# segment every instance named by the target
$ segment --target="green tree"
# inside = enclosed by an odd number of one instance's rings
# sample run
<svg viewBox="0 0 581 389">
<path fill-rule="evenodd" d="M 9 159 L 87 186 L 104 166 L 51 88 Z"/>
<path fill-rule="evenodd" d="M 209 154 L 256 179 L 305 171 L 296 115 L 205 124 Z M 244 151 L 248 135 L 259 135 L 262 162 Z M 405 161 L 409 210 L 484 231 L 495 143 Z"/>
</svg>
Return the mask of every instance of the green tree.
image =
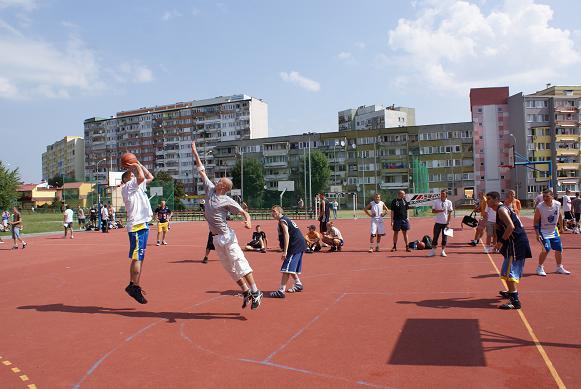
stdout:
<svg viewBox="0 0 581 389">
<path fill-rule="evenodd" d="M 168 173 L 164 171 L 159 171 L 154 174 L 154 180 L 158 182 L 174 182 L 174 180 L 172 176 Z"/>
<path fill-rule="evenodd" d="M 20 178 L 19 173 L 17 168 L 11 171 L 6 168 L 0 160 L 0 210 L 8 209 L 16 204 L 18 198 L 18 194 L 17 189 L 20 182 Z"/>
<path fill-rule="evenodd" d="M 59 175 L 53 177 L 48 179 L 48 184 L 52 187 L 62 187 L 63 183 L 63 177 Z"/>
<path fill-rule="evenodd" d="M 331 173 L 327 157 L 321 152 L 317 150 L 312 150 L 310 159 L 311 167 L 311 187 L 313 196 L 320 192 L 324 192 L 329 188 L 329 184 Z M 295 181 L 295 186 L 299 195 L 301 196 L 306 203 L 309 184 L 309 158 L 307 154 L 306 159 L 306 173 L 307 177 L 306 188 L 304 188 L 305 167 L 304 158 L 301 158 L 300 162 L 299 169 L 291 175 L 291 179 Z"/>
<path fill-rule="evenodd" d="M 260 207 L 263 199 L 265 180 L 264 182 L 263 167 L 262 165 L 257 159 L 248 158 L 244 160 L 244 189 L 243 187 L 244 200 L 251 207 Z M 241 161 L 238 160 L 232 171 L 233 183 L 235 188 L 241 188 Z"/>
</svg>

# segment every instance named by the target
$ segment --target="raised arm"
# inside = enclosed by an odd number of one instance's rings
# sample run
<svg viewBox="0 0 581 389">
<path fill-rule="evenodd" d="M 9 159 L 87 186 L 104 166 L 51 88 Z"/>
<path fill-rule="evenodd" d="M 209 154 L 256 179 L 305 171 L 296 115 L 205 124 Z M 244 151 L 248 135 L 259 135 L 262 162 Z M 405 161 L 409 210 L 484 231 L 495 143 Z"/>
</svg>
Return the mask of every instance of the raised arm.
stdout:
<svg viewBox="0 0 581 389">
<path fill-rule="evenodd" d="M 143 169 L 144 169 L 140 163 L 136 162 L 134 163 L 127 164 L 127 165 L 133 172 L 136 178 L 137 184 L 139 185 L 145 181 L 146 179 Z M 150 175 L 152 174 L 148 172 Z"/>
<path fill-rule="evenodd" d="M 207 176 L 205 172 L 205 168 L 201 161 L 201 160 L 197 151 L 195 141 L 192 141 L 191 147 L 192 151 L 192 156 L 193 154 L 195 164 L 200 176 L 204 182 L 207 180 Z"/>
<path fill-rule="evenodd" d="M 145 166 L 140 163 L 139 164 L 143 172 L 146 184 L 148 184 L 152 182 L 154 178 L 154 177 Z"/>
</svg>

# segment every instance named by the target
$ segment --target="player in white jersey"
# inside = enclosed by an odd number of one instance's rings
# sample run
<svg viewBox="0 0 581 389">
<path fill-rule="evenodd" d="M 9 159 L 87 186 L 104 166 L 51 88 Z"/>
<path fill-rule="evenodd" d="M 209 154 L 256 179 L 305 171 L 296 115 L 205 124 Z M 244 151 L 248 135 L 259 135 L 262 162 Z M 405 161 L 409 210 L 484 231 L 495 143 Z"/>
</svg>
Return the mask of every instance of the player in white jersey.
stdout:
<svg viewBox="0 0 581 389">
<path fill-rule="evenodd" d="M 375 251 L 379 251 L 380 245 L 381 237 L 385 235 L 384 223 L 383 218 L 389 211 L 383 201 L 381 201 L 381 196 L 377 192 L 374 196 L 374 200 L 369 203 L 363 211 L 371 218 L 370 237 L 370 246 L 369 250 L 370 254 L 374 250 L 373 246 L 374 238 L 376 237 Z"/>
<path fill-rule="evenodd" d="M 560 211 L 561 206 L 560 203 L 554 200 L 552 191 L 546 189 L 543 193 L 543 201 L 537 205 L 534 216 L 534 224 L 538 240 L 544 247 L 539 256 L 539 263 L 536 270 L 537 275 L 542 276 L 546 276 L 543 264 L 547 256 L 551 249 L 555 251 L 555 257 L 557 265 L 556 273 L 563 274 L 569 274 L 571 273 L 562 266 L 562 245 L 559 232 L 563 227 L 563 218 Z"/>
</svg>

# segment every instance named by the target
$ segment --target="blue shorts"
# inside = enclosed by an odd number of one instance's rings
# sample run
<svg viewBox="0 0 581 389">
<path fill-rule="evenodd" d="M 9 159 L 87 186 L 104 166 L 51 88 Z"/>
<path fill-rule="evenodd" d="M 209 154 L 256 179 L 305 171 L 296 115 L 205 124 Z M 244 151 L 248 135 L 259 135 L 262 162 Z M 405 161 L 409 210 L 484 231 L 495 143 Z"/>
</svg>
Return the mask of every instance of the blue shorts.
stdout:
<svg viewBox="0 0 581 389">
<path fill-rule="evenodd" d="M 393 223 L 393 230 L 396 231 L 408 231 L 410 228 L 409 221 L 406 219 L 402 219 L 404 220 L 394 220 Z"/>
<path fill-rule="evenodd" d="M 286 273 L 301 274 L 302 268 L 302 262 L 303 252 L 288 254 L 281 267 L 281 272 Z"/>
<path fill-rule="evenodd" d="M 513 256 L 506 256 L 503 261 L 501 273 L 501 279 L 508 281 L 512 281 L 518 283 L 521 277 L 524 269 L 525 259 L 517 259 Z"/>
<path fill-rule="evenodd" d="M 562 245 L 561 240 L 559 236 L 555 236 L 557 237 L 549 238 L 543 238 L 543 245 L 546 252 L 549 252 L 551 249 L 557 251 L 561 252 L 562 250 Z"/>
<path fill-rule="evenodd" d="M 143 261 L 147 244 L 149 229 L 145 228 L 135 232 L 128 232 L 130 246 L 129 253 L 129 259 Z"/>
</svg>

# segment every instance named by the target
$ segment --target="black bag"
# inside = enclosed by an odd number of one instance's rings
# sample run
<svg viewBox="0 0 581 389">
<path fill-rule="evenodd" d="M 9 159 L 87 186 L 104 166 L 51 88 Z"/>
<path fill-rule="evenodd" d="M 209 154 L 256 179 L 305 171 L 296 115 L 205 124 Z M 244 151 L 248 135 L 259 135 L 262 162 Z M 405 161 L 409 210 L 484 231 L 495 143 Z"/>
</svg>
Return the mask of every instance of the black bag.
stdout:
<svg viewBox="0 0 581 389">
<path fill-rule="evenodd" d="M 408 244 L 408 248 L 411 249 L 415 250 L 418 249 L 418 245 L 419 241 L 418 240 L 414 240 L 416 241 L 411 242 Z"/>
<path fill-rule="evenodd" d="M 433 248 L 432 244 L 432 240 L 430 236 L 429 235 L 425 235 L 422 239 L 422 241 L 425 245 L 425 249 L 431 249 Z"/>
<path fill-rule="evenodd" d="M 473 212 L 469 215 L 465 215 L 462 220 L 461 224 L 464 224 L 472 228 L 477 227 L 478 223 L 478 220 L 472 215 L 475 215 L 475 212 Z"/>
</svg>

